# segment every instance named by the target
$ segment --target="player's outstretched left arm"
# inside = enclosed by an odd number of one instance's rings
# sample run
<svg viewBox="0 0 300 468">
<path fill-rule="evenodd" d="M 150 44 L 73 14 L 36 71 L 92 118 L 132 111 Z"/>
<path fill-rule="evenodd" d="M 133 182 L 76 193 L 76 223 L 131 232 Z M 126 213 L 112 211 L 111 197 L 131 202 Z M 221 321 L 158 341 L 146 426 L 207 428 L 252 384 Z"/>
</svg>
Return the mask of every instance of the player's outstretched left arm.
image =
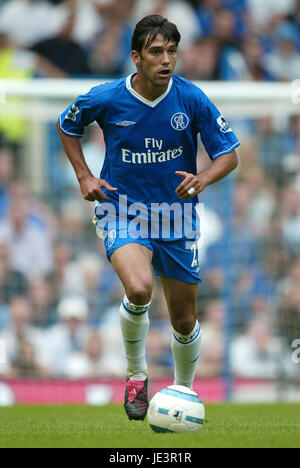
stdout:
<svg viewBox="0 0 300 468">
<path fill-rule="evenodd" d="M 200 193 L 209 185 L 211 185 L 221 180 L 234 170 L 235 170 L 238 165 L 238 157 L 236 151 L 221 156 L 212 162 L 211 166 L 203 171 L 196 175 L 182 171 L 177 171 L 175 174 L 181 176 L 183 180 L 176 190 L 178 197 L 184 200 L 192 198 Z"/>
</svg>

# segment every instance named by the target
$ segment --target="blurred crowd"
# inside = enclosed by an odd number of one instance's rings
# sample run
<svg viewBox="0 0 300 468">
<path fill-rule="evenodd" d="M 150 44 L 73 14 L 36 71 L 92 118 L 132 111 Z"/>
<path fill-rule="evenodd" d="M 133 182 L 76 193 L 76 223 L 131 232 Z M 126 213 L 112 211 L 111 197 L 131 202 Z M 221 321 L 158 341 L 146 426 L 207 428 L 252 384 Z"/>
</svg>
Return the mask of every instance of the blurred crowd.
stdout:
<svg viewBox="0 0 300 468">
<path fill-rule="evenodd" d="M 0 75 L 61 77 L 86 76 L 112 77 L 127 74 L 133 70 L 130 55 L 131 37 L 135 24 L 147 14 L 161 14 L 178 25 L 182 38 L 178 73 L 191 80 L 224 80 L 285 81 L 299 78 L 300 56 L 299 0 L 152 0 L 49 0 L 0 0 Z"/>
<path fill-rule="evenodd" d="M 0 117 L 0 339 L 6 343 L 7 363 L 0 365 L 0 378 L 90 378 L 123 377 L 125 373 L 124 353 L 119 326 L 119 305 L 124 291 L 106 257 L 103 243 L 97 238 L 92 223 L 94 205 L 83 201 L 71 165 L 67 164 L 54 129 L 48 128 L 53 148 L 50 161 L 44 172 L 43 188 L 37 194 L 30 185 L 27 164 L 23 162 L 24 122 Z M 204 243 L 200 252 L 203 283 L 199 288 L 198 314 L 203 330 L 202 350 L 197 372 L 199 377 L 223 376 L 229 357 L 235 377 L 279 378 L 300 379 L 300 369 L 291 362 L 291 342 L 300 336 L 300 116 L 275 118 L 266 111 L 266 116 L 232 124 L 241 140 L 240 165 L 234 176 L 233 207 L 233 227 L 229 236 L 226 215 L 226 190 L 222 183 L 207 189 L 200 198 L 205 204 L 205 214 L 201 222 Z M 0 0 L 0 77 L 56 77 L 83 76 L 116 77 L 133 71 L 129 59 L 131 34 L 136 20 L 150 13 L 161 13 L 177 24 L 183 36 L 178 72 L 191 80 L 290 80 L 300 77 L 299 1 L 295 0 L 172 0 L 86 0 L 82 2 L 74 0 Z M 151 326 L 147 344 L 147 356 L 151 376 L 162 377 L 172 376 L 171 333 L 166 304 L 160 283 L 156 281 L 150 315 Z M 84 154 L 93 173 L 98 176 L 105 153 L 103 138 L 98 128 L 91 126 L 83 141 Z M 199 152 L 199 171 L 211 162 L 201 146 Z"/>
</svg>

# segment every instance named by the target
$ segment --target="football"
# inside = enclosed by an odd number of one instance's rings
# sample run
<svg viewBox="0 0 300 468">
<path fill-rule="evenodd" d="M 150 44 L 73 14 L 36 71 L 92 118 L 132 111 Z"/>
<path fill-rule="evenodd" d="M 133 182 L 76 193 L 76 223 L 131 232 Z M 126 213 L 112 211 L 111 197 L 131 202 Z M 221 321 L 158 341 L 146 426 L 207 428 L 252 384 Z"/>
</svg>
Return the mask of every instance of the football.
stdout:
<svg viewBox="0 0 300 468">
<path fill-rule="evenodd" d="M 148 412 L 148 422 L 153 431 L 161 433 L 164 432 L 197 432 L 203 427 L 205 415 L 205 408 L 199 396 L 192 390 L 186 387 L 177 385 L 173 385 L 164 388 L 154 395 L 150 402 Z"/>
</svg>

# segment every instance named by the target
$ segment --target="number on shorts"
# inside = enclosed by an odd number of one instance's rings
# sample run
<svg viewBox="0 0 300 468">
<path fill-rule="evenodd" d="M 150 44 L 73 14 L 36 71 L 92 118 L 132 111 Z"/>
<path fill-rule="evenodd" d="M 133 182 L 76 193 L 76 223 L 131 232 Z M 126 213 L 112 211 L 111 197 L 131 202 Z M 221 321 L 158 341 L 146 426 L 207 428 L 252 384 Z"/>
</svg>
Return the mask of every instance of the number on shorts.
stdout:
<svg viewBox="0 0 300 468">
<path fill-rule="evenodd" d="M 196 243 L 191 246 L 191 249 L 193 253 L 193 260 L 191 266 L 191 268 L 195 268 L 194 267 L 198 266 L 198 247 L 197 243 Z"/>
</svg>

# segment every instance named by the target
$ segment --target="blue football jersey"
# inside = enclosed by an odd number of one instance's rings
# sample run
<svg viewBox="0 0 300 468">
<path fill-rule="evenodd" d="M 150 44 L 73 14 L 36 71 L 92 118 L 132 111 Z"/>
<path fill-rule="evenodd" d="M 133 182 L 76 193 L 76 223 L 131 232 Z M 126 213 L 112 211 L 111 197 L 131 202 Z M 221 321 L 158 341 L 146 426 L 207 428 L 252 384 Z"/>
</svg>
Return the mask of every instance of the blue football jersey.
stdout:
<svg viewBox="0 0 300 468">
<path fill-rule="evenodd" d="M 60 129 L 67 135 L 80 138 L 84 135 L 84 128 L 95 120 L 103 130 L 106 147 L 106 155 L 100 178 L 106 180 L 114 187 L 118 187 L 118 192 L 105 192 L 112 201 L 117 203 L 120 195 L 126 195 L 129 203 L 142 203 L 149 207 L 154 203 L 182 204 L 190 202 L 194 208 L 198 201 L 198 197 L 188 200 L 180 200 L 175 191 L 183 179 L 174 172 L 181 171 L 197 174 L 196 162 L 198 138 L 199 133 L 206 150 L 212 160 L 231 152 L 241 144 L 222 115 L 201 89 L 187 80 L 175 75 L 170 81 L 167 91 L 154 102 L 146 100 L 132 88 L 132 76 L 92 88 L 89 93 L 78 97 L 60 116 Z"/>
</svg>

